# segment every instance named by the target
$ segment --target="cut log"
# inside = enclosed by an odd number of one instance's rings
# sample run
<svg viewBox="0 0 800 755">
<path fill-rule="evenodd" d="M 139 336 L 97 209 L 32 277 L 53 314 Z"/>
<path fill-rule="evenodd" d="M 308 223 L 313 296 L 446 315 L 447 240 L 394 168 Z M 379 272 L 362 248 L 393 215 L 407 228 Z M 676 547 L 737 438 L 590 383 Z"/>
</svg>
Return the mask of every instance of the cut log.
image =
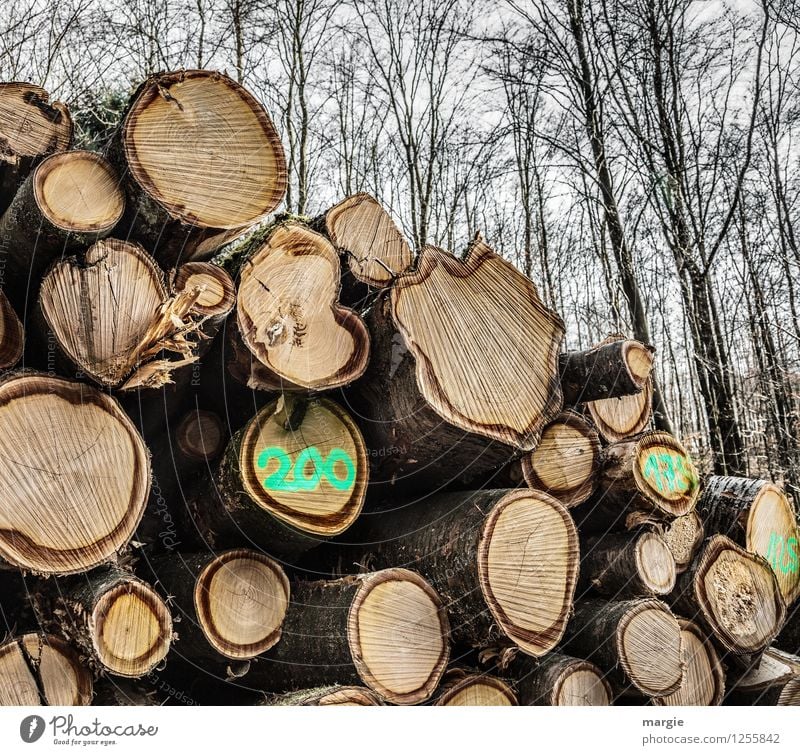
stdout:
<svg viewBox="0 0 800 755">
<path fill-rule="evenodd" d="M 330 560 L 339 561 L 339 567 L 350 571 L 358 561 L 371 569 L 399 565 L 415 569 L 430 581 L 448 606 L 454 642 L 482 649 L 499 643 L 514 644 L 528 655 L 540 656 L 550 651 L 560 640 L 570 611 L 579 563 L 577 532 L 568 512 L 561 504 L 538 490 L 492 490 L 443 494 L 407 505 L 396 504 L 393 510 L 365 516 L 347 540 L 358 545 L 329 545 Z"/>
<path fill-rule="evenodd" d="M 654 598 L 609 602 L 597 600 L 576 602 L 575 613 L 568 626 L 563 647 L 565 652 L 581 657 L 589 657 L 604 671 L 615 692 L 641 694 L 651 697 L 663 697 L 679 690 L 683 675 L 683 661 L 681 653 L 681 631 L 679 623 L 666 604 Z"/>
<path fill-rule="evenodd" d="M 259 237 L 240 268 L 237 293 L 236 324 L 241 342 L 256 359 L 258 369 L 247 377 L 247 386 L 263 390 L 326 390 L 349 384 L 363 374 L 369 358 L 369 335 L 361 317 L 338 301 L 340 270 L 339 256 L 327 238 L 294 221 L 280 224 L 268 233 L 263 241 Z"/>
<path fill-rule="evenodd" d="M 170 599 L 176 616 L 181 617 L 178 626 L 179 641 L 174 652 L 181 657 L 196 662 L 222 663 L 226 660 L 248 660 L 272 648 L 281 638 L 282 626 L 289 602 L 289 583 L 281 566 L 265 555 L 249 549 L 236 549 L 217 554 L 177 554 L 151 560 L 150 567 L 159 587 Z"/>
<path fill-rule="evenodd" d="M 518 698 L 521 705 L 530 706 L 608 706 L 612 704 L 613 697 L 611 688 L 601 670 L 589 661 L 564 655 L 559 653 L 551 653 L 531 668 L 527 667 L 517 682 Z"/>
<path fill-rule="evenodd" d="M 90 705 L 92 697 L 92 676 L 71 646 L 57 637 L 50 635 L 32 633 L 9 640 L 0 646 L 0 706 L 26 706 L 53 705 L 57 706 Z"/>
<path fill-rule="evenodd" d="M 742 705 L 781 705 L 780 699 L 784 695 L 784 700 L 793 698 L 793 689 L 798 692 L 798 682 L 800 682 L 800 657 L 782 651 L 775 647 L 770 647 L 765 650 L 758 663 L 744 673 L 737 675 L 732 674 L 729 682 L 730 690 L 725 699 L 725 704 Z"/>
<path fill-rule="evenodd" d="M 517 706 L 517 698 L 512 689 L 504 680 L 486 674 L 457 669 L 448 672 L 440 688 L 434 704 L 438 706 L 490 706 L 494 707 Z"/>
<path fill-rule="evenodd" d="M 178 423 L 175 432 L 175 449 L 179 458 L 198 464 L 209 464 L 221 455 L 225 447 L 226 429 L 222 420 L 216 413 L 201 409 L 196 409 L 186 413 Z"/>
<path fill-rule="evenodd" d="M 434 247 L 424 247 L 416 271 L 398 277 L 389 294 L 370 309 L 368 323 L 374 346 L 368 372 L 356 388 L 356 401 L 370 448 L 379 451 L 373 457 L 374 479 L 439 488 L 455 479 L 467 481 L 506 464 L 515 452 L 534 450 L 544 427 L 561 412 L 562 398 L 558 379 L 557 356 L 564 329 L 561 319 L 543 305 L 532 282 L 499 257 L 479 238 L 473 242 L 464 261 Z"/>
<path fill-rule="evenodd" d="M 796 514 L 793 504 L 780 488 L 764 480 L 730 477 L 710 476 L 704 482 L 703 493 L 698 502 L 697 508 L 709 531 L 726 535 L 749 551 L 764 556 L 776 574 L 782 595 L 789 606 L 800 593 L 800 547 Z"/>
<path fill-rule="evenodd" d="M 15 366 L 21 360 L 24 344 L 24 333 L 22 323 L 4 293 L 0 289 L 0 370 L 7 370 Z"/>
<path fill-rule="evenodd" d="M 279 556 L 291 558 L 329 538 L 344 532 L 357 518 L 363 505 L 368 479 L 367 453 L 361 433 L 347 412 L 326 398 L 304 399 L 285 394 L 263 408 L 230 442 L 208 493 L 203 492 L 190 505 L 194 522 L 209 543 L 244 537 Z"/>
<path fill-rule="evenodd" d="M 350 275 L 354 280 L 372 289 L 380 289 L 389 286 L 396 277 L 408 271 L 414 262 L 414 255 L 406 240 L 388 213 L 372 195 L 362 192 L 346 198 L 327 211 L 323 217 L 315 221 L 313 226 L 321 229 L 340 252 L 346 256 L 346 264 Z"/>
<path fill-rule="evenodd" d="M 671 552 L 674 558 L 677 574 L 683 573 L 692 562 L 700 547 L 705 536 L 705 529 L 702 520 L 695 510 L 678 517 L 669 522 L 659 525 L 657 530 Z"/>
<path fill-rule="evenodd" d="M 285 156 L 277 132 L 264 109 L 247 90 L 223 74 L 210 71 L 190 70 L 151 75 L 138 89 L 130 102 L 114 152 L 127 177 L 128 210 L 124 221 L 131 230 L 131 237 L 141 242 L 165 268 L 183 262 L 208 258 L 223 244 L 237 237 L 271 213 L 283 200 L 287 183 Z"/>
<path fill-rule="evenodd" d="M 115 553 L 127 544 L 141 517 L 149 493 L 150 479 L 149 455 L 140 435 L 114 399 L 89 386 L 47 376 L 11 374 L 0 381 L 0 447 L 0 486 L 5 492 L 0 503 L 0 557 L 16 567 L 38 573 L 61 574 L 80 572 L 113 559 Z"/>
<path fill-rule="evenodd" d="M 597 432 L 584 418 L 573 412 L 564 412 L 544 429 L 540 442 L 535 450 L 524 454 L 519 462 L 522 477 L 528 486 L 548 493 L 569 508 L 584 502 L 595 491 L 601 458 L 601 447 Z"/>
<path fill-rule="evenodd" d="M 124 194 L 119 185 L 119 176 L 111 165 L 100 155 L 85 151 L 70 151 L 52 155 L 41 162 L 23 183 L 18 193 L 0 220 L 0 232 L 9 250 L 8 275 L 21 289 L 18 299 L 24 304 L 22 296 L 30 290 L 29 297 L 34 300 L 40 279 L 50 265 L 70 250 L 81 249 L 110 234 L 122 216 L 125 202 Z"/>
<path fill-rule="evenodd" d="M 198 295 L 195 299 L 191 311 L 192 315 L 202 320 L 202 330 L 206 337 L 208 347 L 235 304 L 236 296 L 235 284 L 224 268 L 209 262 L 189 262 L 175 269 L 171 275 L 170 290 L 173 295 L 179 295 L 185 292 L 197 291 Z"/>
<path fill-rule="evenodd" d="M 603 343 L 589 350 L 567 352 L 560 355 L 559 362 L 564 403 L 568 405 L 612 399 L 638 394 L 646 389 L 652 368 L 654 351 L 652 347 L 635 340 L 623 339 Z M 613 404 L 601 404 L 601 415 L 603 407 Z"/>
<path fill-rule="evenodd" d="M 699 491 L 698 473 L 687 452 L 675 438 L 665 433 L 651 432 L 607 446 L 604 451 L 602 468 L 598 477 L 598 495 L 575 512 L 583 528 L 603 530 L 638 525 L 650 518 L 670 520 L 688 513 L 694 509 Z"/>
<path fill-rule="evenodd" d="M 682 649 L 685 669 L 680 687 L 677 691 L 664 697 L 656 698 L 652 701 L 654 705 L 669 706 L 717 706 L 721 704 L 725 693 L 725 675 L 718 655 L 710 639 L 700 627 L 688 619 L 678 618 L 681 629 Z"/>
<path fill-rule="evenodd" d="M 676 580 L 675 562 L 667 545 L 656 533 L 648 531 L 629 533 L 610 533 L 585 539 L 581 544 L 580 589 L 591 589 L 605 597 L 619 599 L 668 595 L 673 590 Z"/>
<path fill-rule="evenodd" d="M 143 387 L 158 388 L 173 381 L 173 371 L 196 361 L 198 321 L 190 315 L 199 294 L 197 290 L 187 291 L 171 298 L 166 293 L 163 274 L 154 261 L 140 246 L 111 238 L 95 243 L 81 259 L 73 257 L 57 263 L 43 280 L 40 293 L 39 308 L 44 323 L 63 358 L 81 375 L 85 375 L 104 388 L 130 390 Z"/>
<path fill-rule="evenodd" d="M 434 692 L 446 667 L 449 656 L 449 625 L 446 612 L 438 595 L 422 577 L 408 570 L 394 568 L 369 574 L 331 581 L 301 582 L 292 584 L 292 601 L 287 612 L 281 641 L 265 656 L 252 663 L 244 683 L 266 691 L 281 691 L 339 684 L 365 684 L 389 703 L 414 704 L 426 701 Z"/>
<path fill-rule="evenodd" d="M 760 653 L 774 640 L 785 620 L 786 608 L 774 573 L 764 558 L 748 552 L 723 535 L 713 535 L 706 543 L 703 549 L 688 570 L 679 577 L 672 601 L 679 612 L 696 620 L 713 635 L 725 652 L 741 656 Z"/>
<path fill-rule="evenodd" d="M 62 623 L 62 629 L 77 645 L 90 654 L 100 668 L 111 674 L 126 677 L 139 677 L 148 673 L 165 659 L 172 640 L 172 617 L 165 603 L 152 587 L 128 572 L 114 567 L 90 573 L 61 599 L 68 616 Z"/>
<path fill-rule="evenodd" d="M 273 706 L 379 706 L 384 704 L 380 697 L 367 687 L 333 685 L 333 686 L 307 690 L 301 690 L 268 697 L 262 704 Z"/>
<path fill-rule="evenodd" d="M 68 149 L 73 138 L 73 124 L 67 107 L 61 102 L 50 102 L 48 93 L 37 85 L 21 82 L 0 83 L 0 214 L 8 207 L 21 184 L 40 159 L 50 154 Z"/>
</svg>

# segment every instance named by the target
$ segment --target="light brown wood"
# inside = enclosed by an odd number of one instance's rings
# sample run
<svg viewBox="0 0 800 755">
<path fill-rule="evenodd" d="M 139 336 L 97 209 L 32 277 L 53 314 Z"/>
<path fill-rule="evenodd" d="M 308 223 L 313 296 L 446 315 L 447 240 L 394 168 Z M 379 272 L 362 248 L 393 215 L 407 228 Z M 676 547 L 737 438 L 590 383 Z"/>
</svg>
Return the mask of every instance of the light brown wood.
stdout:
<svg viewBox="0 0 800 755">
<path fill-rule="evenodd" d="M 654 699 L 652 704 L 666 706 L 720 706 L 725 693 L 725 677 L 723 668 L 718 655 L 710 639 L 698 625 L 687 619 L 678 618 L 681 629 L 682 651 L 685 666 L 683 677 L 680 687 L 677 691 L 664 697 Z"/>
<path fill-rule="evenodd" d="M 78 372 L 83 373 L 103 387 L 127 390 L 143 387 L 158 388 L 173 381 L 173 372 L 196 361 L 199 322 L 190 315 L 200 292 L 188 289 L 170 298 L 166 292 L 163 275 L 155 262 L 139 245 L 108 238 L 94 244 L 81 259 L 74 257 L 57 263 L 43 281 L 39 298 L 39 307 L 44 321 L 64 356 Z"/>
<path fill-rule="evenodd" d="M 228 273 L 222 268 L 210 262 L 188 262 L 175 269 L 171 278 L 171 290 L 174 295 L 189 290 L 198 290 L 198 295 L 191 310 L 199 316 L 213 320 L 219 324 L 232 310 L 235 304 L 236 293 L 234 282 Z"/>
<path fill-rule="evenodd" d="M 361 317 L 338 302 L 340 267 L 339 256 L 326 238 L 295 221 L 278 225 L 242 264 L 239 274 L 236 315 L 239 337 L 261 366 L 260 375 L 249 375 L 248 386 L 265 390 L 330 389 L 349 384 L 363 374 L 369 358 L 369 335 Z"/>
<path fill-rule="evenodd" d="M 546 656 L 535 665 L 525 664 L 520 671 L 520 675 L 516 685 L 518 690 L 520 704 L 530 706 L 608 706 L 612 704 L 613 694 L 603 672 L 591 662 L 554 652 Z"/>
<path fill-rule="evenodd" d="M 21 569 L 48 574 L 81 572 L 110 560 L 129 541 L 142 515 L 150 487 L 150 458 L 140 435 L 114 399 L 87 385 L 39 375 L 8 375 L 0 384 L 0 424 L 4 429 L 0 441 L 0 485 L 5 492 L 0 502 L 0 557 Z"/>
<path fill-rule="evenodd" d="M 330 209 L 319 222 L 336 248 L 346 256 L 346 264 L 354 279 L 374 288 L 387 287 L 395 277 L 408 271 L 414 260 L 414 256 L 407 242 L 388 213 L 374 197 L 362 192 L 346 198 Z"/>
<path fill-rule="evenodd" d="M 759 704 L 776 705 L 784 691 L 788 687 L 787 697 L 791 695 L 800 677 L 800 658 L 773 646 L 766 649 L 758 661 L 742 673 L 730 672 L 728 683 L 730 690 L 726 698 L 726 703 L 745 705 Z"/>
<path fill-rule="evenodd" d="M 226 76 L 212 71 L 189 70 L 152 75 L 140 86 L 131 101 L 122 126 L 120 158 L 129 169 L 130 223 L 134 235 L 164 264 L 208 258 L 220 246 L 262 220 L 281 203 L 286 189 L 287 174 L 284 154 L 277 132 L 262 106 L 244 88 Z"/>
<path fill-rule="evenodd" d="M 439 694 L 434 704 L 438 706 L 454 706 L 505 707 L 518 705 L 517 698 L 512 689 L 505 681 L 496 677 L 481 673 L 462 671 L 449 672 L 442 684 Z"/>
<path fill-rule="evenodd" d="M 307 690 L 300 690 L 268 697 L 263 704 L 274 706 L 325 706 L 348 707 L 376 706 L 384 704 L 380 697 L 367 687 L 334 685 L 333 686 Z"/>
<path fill-rule="evenodd" d="M 705 530 L 703 522 L 695 510 L 657 527 L 658 532 L 672 554 L 674 559 L 677 573 L 679 574 L 686 570 L 694 558 L 701 545 L 705 535 Z"/>
<path fill-rule="evenodd" d="M 71 646 L 56 636 L 32 633 L 6 641 L 0 648 L 0 705 L 15 706 L 59 705 L 63 706 L 90 705 L 92 697 L 92 676 Z"/>
</svg>

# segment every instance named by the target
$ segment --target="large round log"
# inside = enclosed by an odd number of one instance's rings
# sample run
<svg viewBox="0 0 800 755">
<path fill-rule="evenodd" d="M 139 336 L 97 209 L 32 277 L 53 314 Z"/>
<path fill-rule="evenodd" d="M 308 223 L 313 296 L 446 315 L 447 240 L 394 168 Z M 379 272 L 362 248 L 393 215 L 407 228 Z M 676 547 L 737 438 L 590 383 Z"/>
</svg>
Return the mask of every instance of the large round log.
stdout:
<svg viewBox="0 0 800 755">
<path fill-rule="evenodd" d="M 697 510 L 704 520 L 708 531 L 726 535 L 749 551 L 763 555 L 775 572 L 783 596 L 788 606 L 800 593 L 800 537 L 798 533 L 796 512 L 790 500 L 779 487 L 764 480 L 730 477 L 711 476 L 705 479 L 703 492 L 697 504 Z"/>
<path fill-rule="evenodd" d="M 556 652 L 546 656 L 534 666 L 525 668 L 516 684 L 520 704 L 527 706 L 608 706 L 612 704 L 613 694 L 603 672 L 594 664 L 585 660 L 564 655 Z"/>
<path fill-rule="evenodd" d="M 718 641 L 723 650 L 736 656 L 747 656 L 760 653 L 774 640 L 785 620 L 786 608 L 774 573 L 765 559 L 744 549 L 723 535 L 714 535 L 706 541 L 705 546 L 688 570 L 680 576 L 673 597 L 673 604 L 680 613 L 697 621 Z"/>
<path fill-rule="evenodd" d="M 517 698 L 511 687 L 503 680 L 487 674 L 469 671 L 462 669 L 453 669 L 448 672 L 439 690 L 434 705 L 439 706 L 456 706 L 505 707 L 518 705 Z"/>
<path fill-rule="evenodd" d="M 244 347 L 240 364 L 229 365 L 229 371 L 238 379 L 250 387 L 263 390 L 326 390 L 347 385 L 361 376 L 366 368 L 370 351 L 369 333 L 359 314 L 339 303 L 340 267 L 339 255 L 327 239 L 299 222 L 289 221 L 272 228 L 264 238 L 258 236 L 242 254 L 245 258 L 239 269 L 235 321 L 236 327 L 231 336 Z"/>
<path fill-rule="evenodd" d="M 124 220 L 133 238 L 141 242 L 166 269 L 179 262 L 209 258 L 221 245 L 237 237 L 271 213 L 283 199 L 287 183 L 285 156 L 277 132 L 264 109 L 246 89 L 221 73 L 196 69 L 151 75 L 133 95 L 121 128 L 114 155 L 127 176 L 128 209 Z"/>
<path fill-rule="evenodd" d="M 485 490 L 444 494 L 363 517 L 354 531 L 346 536 L 349 545 L 328 545 L 328 558 L 344 570 L 353 570 L 359 562 L 369 568 L 408 567 L 416 570 L 429 580 L 448 606 L 454 642 L 477 648 L 513 643 L 525 653 L 538 657 L 550 651 L 560 641 L 569 613 L 578 572 L 578 535 L 567 511 L 560 503 L 538 490 Z"/>
<path fill-rule="evenodd" d="M 151 671 L 166 658 L 172 639 L 172 617 L 166 604 L 152 587 L 128 572 L 114 567 L 90 573 L 60 599 L 68 616 L 61 621 L 62 630 L 90 655 L 101 669 L 118 676 L 138 678 Z"/>
<path fill-rule="evenodd" d="M 242 683 L 266 691 L 282 691 L 338 684 L 365 684 L 389 703 L 414 704 L 426 701 L 434 692 L 446 667 L 449 656 L 449 625 L 445 609 L 437 593 L 417 574 L 405 569 L 393 568 L 369 574 L 329 581 L 301 582 L 292 584 L 292 601 L 286 614 L 281 641 L 263 657 L 252 663 Z"/>
<path fill-rule="evenodd" d="M 532 282 L 492 251 L 480 237 L 472 243 L 464 260 L 431 246 L 423 248 L 415 271 L 398 277 L 387 296 L 373 304 L 367 319 L 373 341 L 372 358 L 365 377 L 356 385 L 354 401 L 365 420 L 364 431 L 373 454 L 373 478 L 404 485 L 439 489 L 453 479 L 469 481 L 507 463 L 516 452 L 534 450 L 544 427 L 560 413 L 562 402 L 557 365 L 558 349 L 564 333 L 563 321 L 542 303 Z"/>
<path fill-rule="evenodd" d="M 358 517 L 365 497 L 369 473 L 366 449 L 359 429 L 345 410 L 327 398 L 304 399 L 285 394 L 261 409 L 251 421 L 231 439 L 211 487 L 190 501 L 193 521 L 206 542 L 212 544 L 243 537 L 266 548 L 270 553 L 291 558 L 329 538 L 344 532 Z"/>
<path fill-rule="evenodd" d="M 679 690 L 683 675 L 683 663 L 680 625 L 665 603 L 653 598 L 609 602 L 598 600 L 576 602 L 575 612 L 568 626 L 563 647 L 565 652 L 590 659 L 601 668 L 617 692 L 643 694 L 650 697 L 663 697 Z"/>
<path fill-rule="evenodd" d="M 0 646 L 0 705 L 29 706 L 49 705 L 60 706 L 85 706 L 92 702 L 92 675 L 69 644 L 55 636 L 44 634 L 31 633 L 8 640 Z"/>
<path fill-rule="evenodd" d="M 220 665 L 228 660 L 241 661 L 248 660 L 270 649 L 279 641 L 290 596 L 289 584 L 281 566 L 265 555 L 252 550 L 239 548 L 216 554 L 177 554 L 153 559 L 149 565 L 158 586 L 167 595 L 180 622 L 177 626 L 179 638 L 175 651 L 180 657 L 202 664 L 210 662 Z"/>
<path fill-rule="evenodd" d="M 50 154 L 68 149 L 73 138 L 73 124 L 67 107 L 59 101 L 50 102 L 48 92 L 33 84 L 21 82 L 0 83 L 0 171 L 0 214 L 8 207 L 22 182 L 40 160 Z"/>
<path fill-rule="evenodd" d="M 717 706 L 721 704 L 725 693 L 725 674 L 718 655 L 710 639 L 697 624 L 687 619 L 678 617 L 681 629 L 682 651 L 685 665 L 682 682 L 678 690 L 667 696 L 653 699 L 653 705 L 670 706 Z"/>
<path fill-rule="evenodd" d="M 0 486 L 5 492 L 0 501 L 0 557 L 18 568 L 38 573 L 59 574 L 81 572 L 110 560 L 128 543 L 141 517 L 149 493 L 150 479 L 149 454 L 139 433 L 114 399 L 87 385 L 35 374 L 10 374 L 0 381 Z"/>
</svg>

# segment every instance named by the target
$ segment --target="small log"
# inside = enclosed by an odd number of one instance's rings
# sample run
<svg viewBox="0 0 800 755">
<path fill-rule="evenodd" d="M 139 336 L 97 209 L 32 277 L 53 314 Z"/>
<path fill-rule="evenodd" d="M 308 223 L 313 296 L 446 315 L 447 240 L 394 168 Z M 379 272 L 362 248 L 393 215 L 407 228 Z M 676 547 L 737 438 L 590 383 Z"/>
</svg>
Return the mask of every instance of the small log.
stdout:
<svg viewBox="0 0 800 755">
<path fill-rule="evenodd" d="M 558 379 L 557 356 L 564 329 L 562 319 L 543 305 L 532 282 L 477 238 L 471 245 L 464 261 L 432 246 L 423 248 L 416 271 L 398 277 L 387 296 L 376 302 L 367 315 L 373 346 L 369 370 L 355 388 L 354 402 L 363 418 L 369 448 L 377 450 L 373 457 L 373 479 L 439 489 L 452 480 L 467 482 L 507 463 L 516 452 L 534 450 L 544 427 L 561 412 L 562 398 Z"/>
<path fill-rule="evenodd" d="M 282 626 L 289 602 L 289 583 L 281 566 L 265 555 L 252 550 L 239 548 L 216 554 L 177 554 L 153 559 L 149 564 L 153 579 L 168 598 L 179 621 L 177 627 L 179 639 L 175 652 L 182 658 L 203 665 L 208 663 L 221 665 L 228 660 L 242 661 L 251 659 L 273 647 L 281 639 Z"/>
<path fill-rule="evenodd" d="M 775 647 L 770 647 L 765 650 L 758 664 L 739 675 L 731 674 L 729 681 L 730 690 L 725 699 L 725 704 L 740 705 L 783 705 L 800 703 L 800 657 L 782 651 Z"/>
<path fill-rule="evenodd" d="M 358 517 L 365 497 L 368 478 L 367 452 L 360 431 L 348 413 L 338 405 L 326 398 L 304 399 L 285 394 L 261 409 L 251 421 L 231 439 L 211 486 L 190 502 L 192 518 L 206 542 L 213 544 L 245 535 L 248 539 L 283 557 L 292 558 L 327 539 L 344 532 Z"/>
<path fill-rule="evenodd" d="M 667 595 L 673 590 L 676 580 L 675 562 L 667 545 L 656 533 L 648 531 L 629 533 L 608 533 L 604 535 L 586 538 L 581 544 L 581 557 L 579 590 L 592 589 L 600 595 L 608 598 L 621 599 Z"/>
<path fill-rule="evenodd" d="M 405 569 L 395 568 L 332 581 L 300 582 L 292 584 L 292 601 L 287 612 L 281 641 L 264 656 L 251 664 L 244 683 L 265 691 L 282 691 L 339 684 L 365 684 L 386 701 L 395 704 L 415 704 L 426 701 L 434 692 L 446 667 L 449 656 L 449 625 L 446 612 L 438 595 L 421 576 Z"/>
<path fill-rule="evenodd" d="M 206 348 L 210 345 L 225 320 L 235 305 L 236 295 L 235 285 L 231 277 L 224 268 L 209 262 L 189 262 L 173 270 L 170 279 L 170 292 L 174 296 L 187 292 L 198 291 L 190 313 L 201 321 L 201 328 L 206 338 Z"/>
<path fill-rule="evenodd" d="M 18 363 L 22 356 L 24 344 L 24 330 L 20 320 L 5 294 L 0 289 L 0 370 L 7 370 L 12 368 Z"/>
<path fill-rule="evenodd" d="M 166 291 L 163 274 L 154 261 L 140 246 L 111 238 L 95 243 L 82 258 L 72 257 L 57 263 L 43 280 L 39 297 L 41 320 L 51 342 L 56 344 L 63 364 L 72 365 L 72 371 L 88 377 L 104 388 L 127 390 L 145 387 L 159 388 L 173 381 L 173 372 L 197 360 L 198 321 L 191 316 L 198 293 L 195 289 L 170 298 Z"/>
<path fill-rule="evenodd" d="M 666 604 L 652 597 L 633 600 L 608 602 L 599 600 L 576 602 L 575 613 L 568 626 L 563 646 L 564 652 L 581 657 L 590 657 L 606 674 L 615 691 L 621 694 L 643 694 L 650 697 L 663 697 L 679 690 L 683 675 L 683 660 L 681 652 L 681 630 L 677 620 Z"/>
<path fill-rule="evenodd" d="M 386 568 L 395 564 L 418 570 L 442 596 L 449 610 L 454 642 L 481 649 L 500 643 L 517 645 L 524 653 L 538 657 L 550 651 L 560 640 L 567 621 L 574 592 L 579 560 L 577 532 L 567 510 L 559 503 L 539 490 L 487 490 L 443 494 L 407 505 L 396 504 L 393 510 L 365 517 L 347 538 L 351 545 L 331 544 L 326 556 L 350 572 L 358 562 L 368 568 Z"/>
<path fill-rule="evenodd" d="M 544 429 L 540 442 L 535 450 L 524 454 L 519 461 L 512 463 L 519 467 L 521 477 L 529 487 L 547 492 L 569 508 L 576 506 L 588 499 L 596 488 L 601 459 L 601 447 L 598 433 L 583 417 L 573 412 L 564 412 Z"/>
<path fill-rule="evenodd" d="M 380 697 L 366 687 L 333 685 L 328 687 L 295 691 L 282 694 L 269 696 L 262 704 L 272 706 L 379 706 L 384 704 Z"/>
<path fill-rule="evenodd" d="M 672 553 L 675 563 L 677 574 L 683 573 L 692 562 L 700 547 L 705 537 L 705 528 L 702 520 L 695 510 L 687 514 L 677 517 L 671 521 L 657 526 L 657 531 Z"/>
<path fill-rule="evenodd" d="M 150 457 L 140 434 L 114 399 L 87 385 L 41 375 L 12 373 L 0 380 L 0 425 L 5 429 L 0 437 L 0 484 L 5 492 L 0 502 L 0 557 L 18 568 L 45 574 L 66 574 L 80 572 L 109 561 L 128 543 L 142 515 L 150 488 Z"/>
<path fill-rule="evenodd" d="M 696 620 L 713 635 L 725 652 L 738 657 L 761 653 L 776 637 L 785 620 L 786 610 L 774 572 L 763 557 L 748 552 L 723 535 L 714 535 L 706 541 L 705 546 L 688 570 L 680 576 L 673 597 L 673 604 L 680 613 Z"/>
<path fill-rule="evenodd" d="M 338 251 L 344 255 L 347 269 L 352 280 L 370 289 L 380 289 L 388 287 L 396 277 L 409 271 L 414 261 L 414 255 L 406 240 L 388 213 L 374 197 L 367 193 L 361 192 L 346 198 L 330 209 L 311 225 L 326 234 Z M 349 286 L 348 276 L 344 276 L 345 289 Z"/>
<path fill-rule="evenodd" d="M 221 455 L 225 447 L 226 429 L 222 420 L 216 413 L 201 409 L 196 409 L 188 412 L 181 418 L 175 430 L 175 449 L 180 459 L 203 465 L 209 464 Z"/>
<path fill-rule="evenodd" d="M 784 599 L 789 606 L 800 593 L 800 548 L 795 509 L 790 500 L 779 487 L 764 480 L 730 477 L 710 476 L 704 482 L 703 493 L 698 502 L 697 508 L 709 531 L 726 535 L 747 550 L 764 556 L 775 572 Z"/>
<path fill-rule="evenodd" d="M 663 706 L 717 706 L 721 704 L 725 693 L 725 674 L 718 655 L 710 639 L 697 624 L 687 619 L 678 618 L 681 629 L 682 647 L 685 668 L 680 688 L 675 692 L 667 696 L 653 699 L 652 704 Z"/>
<path fill-rule="evenodd" d="M 246 89 L 221 73 L 195 69 L 151 75 L 133 94 L 112 153 L 127 181 L 127 211 L 122 224 L 130 229 L 130 237 L 142 243 L 166 269 L 178 263 L 209 258 L 223 244 L 233 240 L 271 213 L 283 200 L 287 183 L 286 161 L 279 137 L 265 110 Z"/>
<path fill-rule="evenodd" d="M 68 637 L 91 656 L 100 668 L 111 674 L 124 677 L 140 677 L 150 672 L 163 661 L 169 650 L 172 639 L 172 617 L 166 604 L 151 586 L 127 572 L 115 567 L 90 573 L 59 599 L 68 615 L 61 622 L 62 629 Z"/>
<path fill-rule="evenodd" d="M 326 238 L 298 222 L 290 221 L 278 225 L 267 233 L 265 238 L 258 236 L 242 254 L 246 257 L 239 270 L 234 337 L 256 362 L 254 366 L 247 364 L 230 371 L 250 387 L 262 390 L 327 390 L 347 385 L 361 376 L 366 368 L 370 349 L 369 335 L 361 317 L 352 310 L 339 304 L 340 259 L 335 249 Z"/>
<path fill-rule="evenodd" d="M 487 674 L 461 669 L 453 669 L 447 672 L 433 704 L 437 706 L 456 706 L 505 707 L 518 705 L 517 698 L 511 687 L 503 680 Z"/>
<path fill-rule="evenodd" d="M 48 93 L 37 85 L 21 82 L 0 83 L 0 215 L 8 207 L 25 178 L 40 160 L 50 154 L 68 149 L 73 138 L 73 123 L 66 105 L 58 101 L 50 102 Z"/>
<path fill-rule="evenodd" d="M 527 666 L 516 683 L 520 705 L 529 706 L 608 706 L 612 704 L 613 694 L 603 672 L 591 662 L 585 660 L 564 655 L 556 652 L 546 656 L 534 666 Z"/>
<path fill-rule="evenodd" d="M 654 348 L 635 340 L 621 339 L 603 343 L 588 350 L 567 352 L 560 355 L 559 364 L 564 403 L 568 405 L 618 398 L 641 393 L 646 388 L 653 364 Z"/>
<path fill-rule="evenodd" d="M 0 646 L 0 706 L 29 706 L 50 705 L 59 706 L 84 706 L 91 704 L 93 682 L 91 674 L 72 647 L 60 638 L 46 634 L 30 633 L 9 640 Z"/>
</svg>

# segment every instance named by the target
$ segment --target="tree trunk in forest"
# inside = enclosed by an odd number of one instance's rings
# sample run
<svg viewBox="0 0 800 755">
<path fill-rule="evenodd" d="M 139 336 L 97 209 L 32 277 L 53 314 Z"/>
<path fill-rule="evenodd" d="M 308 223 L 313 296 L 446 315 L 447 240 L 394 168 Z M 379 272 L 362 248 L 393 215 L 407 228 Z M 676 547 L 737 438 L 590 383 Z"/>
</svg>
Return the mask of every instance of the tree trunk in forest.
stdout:
<svg viewBox="0 0 800 755">
<path fill-rule="evenodd" d="M 5 492 L 0 505 L 3 527 L 0 533 L 0 557 L 18 568 L 41 574 L 67 574 L 80 572 L 109 561 L 128 543 L 142 515 L 150 488 L 150 457 L 141 437 L 115 400 L 87 385 L 41 375 L 12 373 L 0 379 L 0 423 L 3 427 L 0 458 L 0 484 Z M 69 459 L 81 460 L 79 464 L 66 464 Z"/>
<path fill-rule="evenodd" d="M 287 178 L 285 158 L 280 139 L 266 112 L 246 89 L 219 72 L 194 70 L 155 74 L 142 83 L 131 99 L 111 155 L 126 179 L 127 211 L 122 224 L 165 268 L 184 262 L 209 258 L 219 247 L 243 234 L 273 211 L 285 196 Z"/>
<path fill-rule="evenodd" d="M 606 680 L 604 672 L 591 662 L 554 652 L 546 656 L 535 666 L 525 671 L 517 683 L 518 696 L 520 705 L 531 706 L 608 706 L 612 704 L 613 694 L 610 686 Z"/>
</svg>

